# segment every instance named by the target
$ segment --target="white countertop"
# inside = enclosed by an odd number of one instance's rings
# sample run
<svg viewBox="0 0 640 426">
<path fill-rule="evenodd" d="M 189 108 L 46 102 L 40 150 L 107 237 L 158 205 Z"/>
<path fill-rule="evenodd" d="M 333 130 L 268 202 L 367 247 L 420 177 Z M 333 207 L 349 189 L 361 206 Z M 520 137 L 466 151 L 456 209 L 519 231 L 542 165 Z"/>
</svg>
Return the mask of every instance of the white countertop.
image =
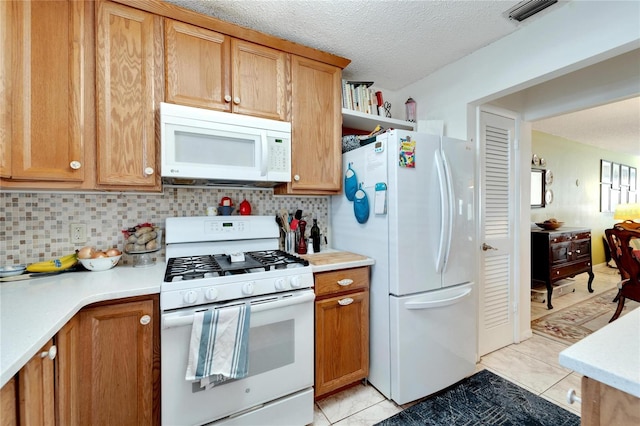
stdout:
<svg viewBox="0 0 640 426">
<path fill-rule="evenodd" d="M 640 398 L 640 308 L 637 308 L 559 353 L 559 364 L 585 376 Z"/>
<path fill-rule="evenodd" d="M 68 272 L 52 276 L 20 281 L 0 283 L 0 387 L 4 385 L 49 340 L 83 307 L 92 303 L 108 300 L 158 293 L 164 276 L 165 264 L 160 262 L 153 266 L 142 268 L 136 268 L 129 266 L 117 266 L 111 270 L 98 272 Z"/>
</svg>

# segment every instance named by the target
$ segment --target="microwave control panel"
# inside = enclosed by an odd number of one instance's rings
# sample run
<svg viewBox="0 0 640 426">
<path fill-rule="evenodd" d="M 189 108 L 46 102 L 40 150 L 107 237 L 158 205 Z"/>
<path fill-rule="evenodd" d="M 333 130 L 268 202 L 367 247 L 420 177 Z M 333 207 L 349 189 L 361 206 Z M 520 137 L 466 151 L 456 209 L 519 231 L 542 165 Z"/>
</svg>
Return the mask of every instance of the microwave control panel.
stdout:
<svg viewBox="0 0 640 426">
<path fill-rule="evenodd" d="M 290 173 L 290 154 L 291 150 L 290 143 L 290 139 L 282 137 L 268 136 L 268 151 L 269 163 L 268 168 L 269 172 L 273 172 Z"/>
</svg>

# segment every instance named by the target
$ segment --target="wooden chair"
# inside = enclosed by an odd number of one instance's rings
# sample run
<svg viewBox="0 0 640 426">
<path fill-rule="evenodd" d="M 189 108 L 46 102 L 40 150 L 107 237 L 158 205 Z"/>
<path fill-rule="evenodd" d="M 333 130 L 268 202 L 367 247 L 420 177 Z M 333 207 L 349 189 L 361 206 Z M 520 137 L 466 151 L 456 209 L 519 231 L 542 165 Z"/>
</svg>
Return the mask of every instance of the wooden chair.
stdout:
<svg viewBox="0 0 640 426">
<path fill-rule="evenodd" d="M 605 234 L 611 250 L 611 255 L 619 269 L 622 281 L 619 286 L 619 291 L 616 297 L 618 303 L 616 311 L 609 322 L 616 320 L 624 307 L 626 297 L 640 303 L 640 251 L 634 249 L 633 239 L 640 239 L 640 227 L 623 226 L 625 224 L 617 224 L 611 229 L 606 229 Z"/>
</svg>

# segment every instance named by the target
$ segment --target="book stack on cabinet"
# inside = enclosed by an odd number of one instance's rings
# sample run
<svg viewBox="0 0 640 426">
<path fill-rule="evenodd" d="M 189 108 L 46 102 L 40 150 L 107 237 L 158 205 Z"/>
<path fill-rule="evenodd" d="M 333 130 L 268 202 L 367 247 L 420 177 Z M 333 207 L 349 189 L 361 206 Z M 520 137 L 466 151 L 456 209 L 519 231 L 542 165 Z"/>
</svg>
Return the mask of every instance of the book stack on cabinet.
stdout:
<svg viewBox="0 0 640 426">
<path fill-rule="evenodd" d="M 382 94 L 380 91 L 377 95 L 375 90 L 371 86 L 375 83 L 368 81 L 351 81 L 343 80 L 342 82 L 343 108 L 368 114 L 377 115 L 384 115 L 383 108 Z"/>
</svg>

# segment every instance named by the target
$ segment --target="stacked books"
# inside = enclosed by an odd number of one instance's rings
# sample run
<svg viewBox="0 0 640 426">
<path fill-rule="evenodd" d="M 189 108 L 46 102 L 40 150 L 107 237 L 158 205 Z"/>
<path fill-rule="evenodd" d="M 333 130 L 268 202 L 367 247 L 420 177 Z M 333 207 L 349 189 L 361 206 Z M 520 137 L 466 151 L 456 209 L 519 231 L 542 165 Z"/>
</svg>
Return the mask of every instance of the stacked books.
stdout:
<svg viewBox="0 0 640 426">
<path fill-rule="evenodd" d="M 352 81 L 342 80 L 342 90 L 343 108 L 361 112 L 363 113 L 377 115 L 384 115 L 382 110 L 383 106 L 382 93 L 371 88 L 374 83 L 369 81 Z"/>
</svg>

